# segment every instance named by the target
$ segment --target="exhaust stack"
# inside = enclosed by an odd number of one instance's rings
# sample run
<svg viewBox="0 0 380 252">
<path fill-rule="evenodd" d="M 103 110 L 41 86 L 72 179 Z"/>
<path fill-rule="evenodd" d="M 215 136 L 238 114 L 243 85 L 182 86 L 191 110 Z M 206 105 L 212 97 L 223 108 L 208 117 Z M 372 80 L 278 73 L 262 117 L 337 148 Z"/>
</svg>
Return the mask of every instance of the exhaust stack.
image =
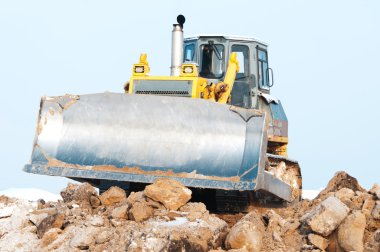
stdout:
<svg viewBox="0 0 380 252">
<path fill-rule="evenodd" d="M 183 59 L 183 25 L 185 22 L 185 18 L 183 15 L 179 15 L 178 14 L 177 19 L 178 24 L 173 24 L 172 37 L 172 47 L 171 68 L 171 76 L 179 76 L 181 71 L 181 67 Z"/>
</svg>

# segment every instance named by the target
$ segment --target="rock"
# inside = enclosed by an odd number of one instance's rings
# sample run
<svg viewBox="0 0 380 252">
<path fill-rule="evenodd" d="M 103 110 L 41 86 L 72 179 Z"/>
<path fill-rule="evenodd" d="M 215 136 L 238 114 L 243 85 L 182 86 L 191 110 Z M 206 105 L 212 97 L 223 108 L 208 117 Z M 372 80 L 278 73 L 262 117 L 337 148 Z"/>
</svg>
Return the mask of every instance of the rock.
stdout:
<svg viewBox="0 0 380 252">
<path fill-rule="evenodd" d="M 319 235 L 310 233 L 312 234 L 310 234 L 308 235 L 308 239 L 311 244 L 318 248 L 322 250 L 325 250 L 328 246 L 328 240 Z"/>
<path fill-rule="evenodd" d="M 145 203 L 150 206 L 157 209 L 165 209 L 165 207 L 160 203 L 145 196 L 143 191 L 138 191 L 140 192 L 132 192 L 127 199 L 127 203 L 129 206 L 130 208 L 136 202 L 140 202 Z"/>
<path fill-rule="evenodd" d="M 102 217 L 98 215 L 93 215 L 95 216 L 89 216 L 87 219 L 87 223 L 88 223 L 93 226 L 95 227 L 99 227 L 104 226 L 104 221 Z"/>
<path fill-rule="evenodd" d="M 374 239 L 376 242 L 380 242 L 380 229 L 379 229 L 375 231 L 374 234 Z"/>
<path fill-rule="evenodd" d="M 156 209 L 159 209 L 166 210 L 165 206 L 159 202 L 156 201 L 150 198 L 146 197 L 145 196 L 146 204 Z"/>
<path fill-rule="evenodd" d="M 228 249 L 232 252 L 257 251 L 267 252 L 272 251 L 280 252 L 311 251 L 335 251 L 340 252 L 352 250 L 374 252 L 380 252 L 380 221 L 373 218 L 379 215 L 380 202 L 374 192 L 369 193 L 358 190 L 353 194 L 352 188 L 342 187 L 315 200 L 304 200 L 286 207 L 274 208 L 267 204 L 248 214 L 210 214 L 204 203 L 188 202 L 177 210 L 168 210 L 164 205 L 140 192 L 133 193 L 127 198 L 122 197 L 108 205 L 102 204 L 98 196 L 84 193 L 91 191 L 88 187 L 80 189 L 80 185 L 74 185 L 65 191 L 66 202 L 33 202 L 21 201 L 0 196 L 0 251 L 76 251 L 83 250 L 99 252 L 104 251 L 208 251 L 223 251 Z M 230 232 L 225 219 L 231 226 Z M 317 228 L 321 228 L 320 233 L 316 233 Z M 327 237 L 323 237 L 324 233 L 330 233 Z M 133 220 L 126 221 L 131 216 Z M 345 215 L 345 219 L 338 224 Z M 340 180 L 341 185 L 346 184 Z M 83 203 L 79 198 L 88 203 Z"/>
<path fill-rule="evenodd" d="M 376 182 L 370 190 L 369 189 L 369 193 L 370 193 L 376 196 L 379 201 L 380 199 L 380 187 Z"/>
<path fill-rule="evenodd" d="M 57 209 L 55 208 L 45 208 L 43 209 L 39 209 L 34 211 L 30 213 L 30 217 L 29 218 L 32 223 L 36 226 L 38 226 L 44 219 L 50 215 L 54 215 L 58 213 Z"/>
<path fill-rule="evenodd" d="M 93 208 L 95 208 L 101 205 L 101 203 L 100 199 L 96 196 L 93 196 L 93 194 L 90 198 L 90 203 Z"/>
<path fill-rule="evenodd" d="M 3 235 L 2 237 L 0 234 L 0 251 L 3 252 L 8 252 L 21 251 L 19 252 L 28 251 L 42 251 L 38 249 L 40 244 L 40 241 L 35 234 L 28 232 L 25 233 L 19 230 L 13 230 L 12 233 L 8 233 Z"/>
<path fill-rule="evenodd" d="M 375 208 L 376 202 L 371 198 L 373 197 L 371 197 L 367 198 L 364 202 L 362 207 L 362 211 L 366 216 L 367 217 L 371 216 L 374 206 Z"/>
<path fill-rule="evenodd" d="M 170 220 L 175 220 L 180 217 L 181 217 L 181 214 L 177 212 L 173 211 L 168 212 L 166 213 L 166 217 Z"/>
<path fill-rule="evenodd" d="M 329 182 L 325 189 L 321 191 L 317 197 L 318 198 L 324 199 L 328 197 L 328 193 L 332 192 L 336 192 L 341 189 L 343 188 L 347 188 L 353 190 L 354 192 L 358 191 L 363 192 L 365 192 L 365 189 L 361 187 L 356 178 L 353 177 L 346 173 L 347 172 L 339 171 L 341 172 L 337 172 L 334 176 Z"/>
<path fill-rule="evenodd" d="M 315 232 L 324 236 L 327 236 L 333 232 L 344 219 L 347 215 L 350 209 L 337 198 L 333 196 L 330 196 L 314 208 L 308 213 L 301 217 L 301 222 L 307 225 Z"/>
<path fill-rule="evenodd" d="M 90 227 L 86 228 L 77 228 L 74 233 L 74 235 L 71 239 L 69 245 L 70 243 L 70 247 L 79 249 L 80 250 L 88 250 L 92 244 L 93 245 L 95 243 L 96 229 L 93 227 Z"/>
<path fill-rule="evenodd" d="M 131 192 L 127 199 L 127 205 L 128 203 L 129 207 L 131 207 L 137 202 L 146 202 L 146 198 L 143 191 L 138 191 L 140 192 Z"/>
<path fill-rule="evenodd" d="M 35 226 L 38 226 L 45 218 L 49 216 L 47 213 L 33 214 L 31 212 L 29 219 Z"/>
<path fill-rule="evenodd" d="M 47 246 L 53 242 L 58 238 L 58 235 L 62 233 L 62 230 L 58 228 L 53 228 L 49 230 L 43 235 L 41 242 L 42 247 L 46 247 Z"/>
<path fill-rule="evenodd" d="M 379 229 L 371 234 L 367 232 L 367 227 L 365 233 L 365 239 L 364 237 L 365 242 L 364 247 L 364 251 L 369 252 L 380 252 L 380 229 Z"/>
<path fill-rule="evenodd" d="M 36 234 L 37 232 L 37 227 L 34 225 L 30 225 L 32 226 L 28 226 L 22 229 L 22 231 L 34 233 Z"/>
<path fill-rule="evenodd" d="M 169 240 L 164 238 L 152 237 L 146 237 L 145 239 L 141 239 L 141 237 L 137 238 L 139 239 L 134 239 L 129 245 L 126 249 L 126 251 L 131 252 L 143 252 L 147 251 L 151 252 L 172 251 L 186 251 L 183 247 L 181 241 L 177 243 L 173 244 L 175 246 L 168 248 L 169 244 Z M 189 249 L 190 246 L 187 246 L 186 249 Z"/>
<path fill-rule="evenodd" d="M 356 196 L 355 192 L 352 190 L 348 188 L 341 188 L 336 192 L 332 195 L 336 197 L 345 204 L 348 208 L 358 210 L 360 210 L 363 202 L 359 202 L 363 200 L 362 197 Z"/>
<path fill-rule="evenodd" d="M 311 251 L 315 248 L 313 247 L 315 246 L 307 244 L 303 244 L 302 249 L 302 251 Z"/>
<path fill-rule="evenodd" d="M 187 213 L 186 218 L 190 220 L 188 221 L 194 221 L 198 219 L 200 219 L 204 216 L 209 214 L 209 213 L 206 207 L 203 203 L 194 202 L 190 202 L 180 208 L 179 211 Z"/>
<path fill-rule="evenodd" d="M 288 233 L 292 233 L 292 232 L 296 231 L 301 224 L 298 220 L 292 220 L 294 221 L 289 221 L 286 223 L 284 228 L 284 232 Z"/>
<path fill-rule="evenodd" d="M 372 211 L 372 217 L 377 220 L 380 220 L 380 201 L 376 201 L 376 204 Z"/>
<path fill-rule="evenodd" d="M 128 219 L 128 205 L 124 205 L 119 207 L 118 207 L 114 209 L 113 209 L 111 214 L 112 218 L 117 219 Z"/>
<path fill-rule="evenodd" d="M 37 209 L 43 209 L 44 208 L 46 203 L 44 199 L 38 199 L 37 202 Z"/>
<path fill-rule="evenodd" d="M 274 241 L 281 243 L 283 242 L 283 241 L 280 234 L 278 232 L 274 231 L 272 233 L 272 237 Z"/>
<path fill-rule="evenodd" d="M 0 206 L 1 208 L 0 214 L 0 218 L 4 218 L 11 217 L 13 214 L 16 206 L 5 206 L 1 204 Z"/>
<path fill-rule="evenodd" d="M 200 227 L 193 233 L 188 233 L 184 234 L 181 232 L 174 232 L 170 235 L 169 239 L 168 250 L 171 251 L 197 251 L 204 252 L 209 251 L 210 247 L 209 248 L 209 243 L 213 238 L 213 234 L 211 230 L 205 227 Z"/>
<path fill-rule="evenodd" d="M 136 202 L 129 211 L 129 219 L 133 220 L 137 222 L 141 222 L 146 220 L 153 216 L 154 212 L 153 208 L 149 206 L 144 203 L 138 202 Z"/>
<path fill-rule="evenodd" d="M 113 235 L 113 233 L 111 231 L 105 230 L 100 233 L 100 234 L 96 236 L 95 240 L 96 244 L 102 244 L 109 241 Z"/>
<path fill-rule="evenodd" d="M 107 206 L 115 204 L 123 201 L 126 200 L 126 192 L 122 189 L 118 187 L 114 186 L 113 186 L 99 196 L 99 198 L 102 204 Z"/>
<path fill-rule="evenodd" d="M 363 242 L 364 232 L 366 225 L 366 218 L 364 214 L 359 211 L 355 211 L 355 212 L 349 215 L 341 224 L 338 229 L 338 242 L 341 247 L 346 251 L 351 251 L 362 252 L 364 248 L 363 247 Z"/>
<path fill-rule="evenodd" d="M 184 217 L 178 217 L 172 221 L 165 221 L 160 218 L 153 218 L 147 221 L 142 224 L 134 222 L 126 222 L 129 224 L 134 223 L 135 227 L 132 229 L 133 237 L 130 244 L 126 246 L 127 251 L 208 251 L 222 246 L 223 242 L 225 239 L 227 228 L 227 223 L 213 215 L 211 215 L 191 223 Z"/>
<path fill-rule="evenodd" d="M 352 190 L 348 188 L 342 188 L 336 192 L 335 193 L 335 197 L 336 197 L 343 202 L 347 202 L 353 200 L 351 199 L 355 196 L 355 192 Z"/>
<path fill-rule="evenodd" d="M 265 228 L 264 227 L 262 219 L 260 214 L 256 211 L 252 211 L 242 217 L 240 220 L 243 221 L 248 221 L 256 225 L 261 229 Z"/>
<path fill-rule="evenodd" d="M 275 230 L 276 231 L 282 234 L 287 223 L 285 219 L 284 219 L 274 211 L 273 210 L 269 210 L 265 213 L 264 217 L 268 220 L 267 229 Z"/>
<path fill-rule="evenodd" d="M 250 251 L 245 248 L 240 248 L 242 249 L 231 249 L 227 251 L 229 252 L 248 252 Z"/>
<path fill-rule="evenodd" d="M 123 222 L 119 220 L 121 219 L 111 219 L 110 222 L 114 227 L 118 227 L 122 226 L 123 223 L 121 223 Z"/>
<path fill-rule="evenodd" d="M 156 180 L 153 184 L 146 186 L 145 191 L 144 189 L 144 194 L 148 197 L 163 204 L 167 209 L 172 210 L 176 210 L 187 203 L 191 198 L 191 194 L 192 194 L 191 190 L 187 188 L 177 181 L 165 178 L 161 178 Z"/>
<path fill-rule="evenodd" d="M 29 214 L 34 208 L 30 202 L 20 200 L 10 199 L 4 196 L 0 196 L 0 216 L 4 216 L 0 218 L 0 241 L 4 235 L 8 234 L 12 235 L 12 233 L 16 232 L 24 227 L 31 225 L 29 218 Z"/>
<path fill-rule="evenodd" d="M 60 228 L 62 227 L 64 222 L 65 216 L 64 214 L 54 214 L 56 215 L 51 215 L 42 220 L 40 224 L 37 227 L 37 234 L 38 238 L 42 238 L 43 236 L 46 232 L 47 231 L 52 228 Z"/>
<path fill-rule="evenodd" d="M 249 251 L 260 251 L 263 245 L 262 243 L 263 235 L 262 231 L 252 223 L 247 221 L 240 221 L 234 225 L 228 234 L 226 239 L 225 244 L 228 249 L 240 249 L 245 248 Z"/>
<path fill-rule="evenodd" d="M 363 205 L 367 199 L 371 199 L 374 197 L 371 194 L 359 192 L 356 192 L 356 194 L 352 199 L 352 204 L 355 206 L 351 207 L 348 205 L 346 205 L 352 209 L 350 210 L 361 210 L 363 209 Z M 345 203 L 344 201 L 343 203 Z"/>
<path fill-rule="evenodd" d="M 240 249 L 244 248 L 250 251 L 260 251 L 263 246 L 263 236 L 265 229 L 264 225 L 260 217 L 257 212 L 253 211 L 245 216 L 233 226 L 227 236 L 225 241 L 225 245 L 227 249 Z"/>
<path fill-rule="evenodd" d="M 77 203 L 83 207 L 90 207 L 91 196 L 97 196 L 98 194 L 94 187 L 92 187 L 89 183 L 75 184 L 69 183 L 67 187 L 61 191 L 61 195 L 64 202 L 67 203 L 73 201 Z"/>
</svg>

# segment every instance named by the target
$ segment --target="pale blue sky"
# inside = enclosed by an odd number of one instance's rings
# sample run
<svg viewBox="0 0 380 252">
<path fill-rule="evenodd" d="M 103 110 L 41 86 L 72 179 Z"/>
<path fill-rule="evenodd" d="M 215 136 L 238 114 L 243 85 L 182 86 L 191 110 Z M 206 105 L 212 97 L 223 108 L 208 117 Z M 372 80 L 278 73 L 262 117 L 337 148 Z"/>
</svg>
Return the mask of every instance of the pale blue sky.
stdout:
<svg viewBox="0 0 380 252">
<path fill-rule="evenodd" d="M 141 52 L 147 52 L 152 74 L 169 74 L 171 29 L 178 13 L 186 15 L 185 36 L 209 33 L 220 33 L 255 37 L 269 43 L 269 62 L 274 71 L 276 81 L 271 93 L 281 99 L 289 120 L 289 156 L 300 161 L 302 168 L 305 189 L 322 188 L 337 170 L 344 170 L 359 179 L 360 183 L 368 189 L 375 181 L 380 182 L 380 166 L 375 158 L 379 153 L 380 132 L 379 128 L 380 120 L 378 97 L 380 89 L 379 65 L 380 53 L 380 5 L 378 1 L 225 1 L 15 1 L 0 0 L 0 82 L 1 86 L 0 127 L 0 190 L 11 187 L 36 187 L 57 192 L 68 183 L 66 179 L 22 173 L 22 166 L 29 161 L 32 148 L 40 97 L 44 95 L 79 94 L 109 91 L 122 92 L 123 83 L 130 78 L 132 64 L 137 61 Z"/>
</svg>

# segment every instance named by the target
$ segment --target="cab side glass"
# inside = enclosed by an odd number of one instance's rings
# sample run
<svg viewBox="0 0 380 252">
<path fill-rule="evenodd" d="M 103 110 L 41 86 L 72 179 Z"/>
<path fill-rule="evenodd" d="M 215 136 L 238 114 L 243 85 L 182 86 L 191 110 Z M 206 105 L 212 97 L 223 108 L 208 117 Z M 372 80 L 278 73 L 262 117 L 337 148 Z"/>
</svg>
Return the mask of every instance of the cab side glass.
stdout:
<svg viewBox="0 0 380 252">
<path fill-rule="evenodd" d="M 234 45 L 231 47 L 231 51 L 237 53 L 237 59 L 239 63 L 239 71 L 236 75 L 236 79 L 240 79 L 245 78 L 249 76 L 249 47 L 245 45 Z"/>
<path fill-rule="evenodd" d="M 184 58 L 183 62 L 192 62 L 194 61 L 195 51 L 195 45 L 193 44 L 189 44 L 185 46 L 184 54 Z"/>
<path fill-rule="evenodd" d="M 259 49 L 258 50 L 258 67 L 259 83 L 260 87 L 265 89 L 269 89 L 268 67 L 268 65 L 267 53 L 265 50 Z"/>
<path fill-rule="evenodd" d="M 200 46 L 200 73 L 199 73 L 201 77 L 214 79 L 217 78 L 221 78 L 224 74 L 224 46 L 221 44 L 204 44 Z"/>
</svg>

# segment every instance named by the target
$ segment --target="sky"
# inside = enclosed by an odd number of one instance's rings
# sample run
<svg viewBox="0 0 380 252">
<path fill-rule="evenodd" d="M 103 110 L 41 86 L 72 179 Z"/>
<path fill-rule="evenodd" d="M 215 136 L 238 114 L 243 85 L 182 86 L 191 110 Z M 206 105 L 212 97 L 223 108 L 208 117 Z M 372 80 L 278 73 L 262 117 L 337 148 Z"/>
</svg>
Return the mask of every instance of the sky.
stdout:
<svg viewBox="0 0 380 252">
<path fill-rule="evenodd" d="M 82 94 L 108 91 L 122 92 L 124 83 L 130 78 L 132 65 L 138 61 L 140 53 L 147 53 L 152 75 L 169 75 L 172 24 L 176 22 L 176 16 L 181 13 L 187 18 L 184 27 L 185 37 L 198 34 L 224 34 L 254 37 L 269 44 L 269 63 L 274 72 L 274 85 L 270 93 L 281 100 L 289 121 L 289 156 L 299 161 L 302 168 L 304 189 L 317 189 L 324 187 L 335 172 L 343 170 L 356 177 L 367 190 L 376 182 L 380 183 L 380 166 L 375 158 L 380 140 L 380 118 L 378 98 L 380 91 L 379 63 L 380 55 L 380 2 L 376 0 L 340 1 L 317 0 L 313 1 L 240 1 L 118 1 L 72 1 L 40 1 L 0 1 L 0 84 L 1 88 L 0 111 L 0 190 L 22 187 L 43 189 L 57 194 L 67 183 L 68 179 L 22 173 L 23 166 L 29 162 L 35 133 L 40 97 L 45 95 Z"/>
</svg>

